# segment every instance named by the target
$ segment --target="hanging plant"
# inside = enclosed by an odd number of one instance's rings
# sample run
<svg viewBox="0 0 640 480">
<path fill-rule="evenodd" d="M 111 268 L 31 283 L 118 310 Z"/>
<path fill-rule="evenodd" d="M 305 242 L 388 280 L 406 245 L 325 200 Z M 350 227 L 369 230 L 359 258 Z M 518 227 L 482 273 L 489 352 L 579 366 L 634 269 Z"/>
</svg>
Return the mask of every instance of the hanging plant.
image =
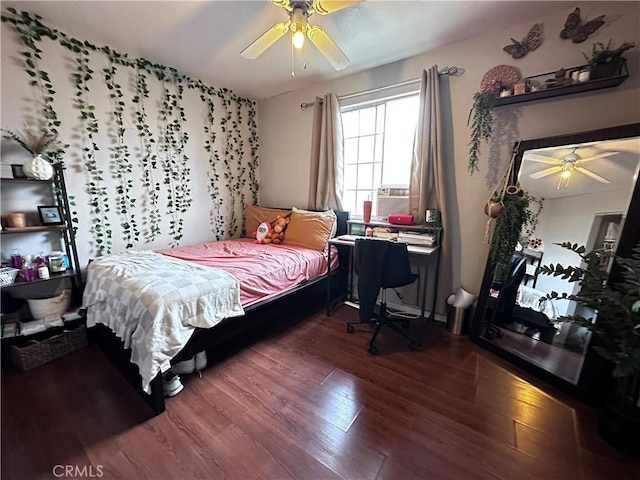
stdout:
<svg viewBox="0 0 640 480">
<path fill-rule="evenodd" d="M 257 128 L 255 117 L 256 117 L 255 103 L 251 101 L 248 101 L 248 116 L 249 136 L 250 156 L 249 167 L 250 189 L 252 196 L 252 204 L 256 205 L 258 202 L 258 197 L 259 185 L 257 178 L 256 171 L 259 165 L 258 160 L 259 160 L 258 153 L 259 146 Z"/>
<path fill-rule="evenodd" d="M 153 172 L 157 167 L 157 156 L 154 152 L 154 146 L 155 142 L 149 126 L 147 122 L 147 116 L 145 108 L 145 99 L 149 99 L 149 92 L 146 80 L 146 76 L 141 68 L 137 64 L 135 83 L 136 87 L 136 91 L 132 101 L 136 106 L 135 113 L 135 124 L 141 144 L 141 151 L 140 164 L 142 172 L 142 185 L 145 190 L 145 206 L 147 210 L 147 215 L 145 215 L 147 228 L 147 242 L 153 241 L 161 232 L 160 225 L 161 217 L 158 205 L 158 193 L 160 190 L 160 184 L 154 181 Z"/>
<path fill-rule="evenodd" d="M 177 246 L 182 237 L 183 215 L 188 209 L 191 204 L 189 182 L 190 170 L 187 165 L 188 158 L 184 153 L 185 146 L 188 139 L 187 133 L 183 131 L 182 124 L 187 121 L 181 104 L 183 89 L 182 85 L 178 84 L 175 94 L 171 94 L 163 81 L 163 96 L 160 117 L 162 127 L 160 148 L 163 155 L 162 162 L 165 177 L 164 183 L 167 187 L 167 215 L 169 216 L 170 234 L 173 240 L 172 246 Z"/>
<path fill-rule="evenodd" d="M 121 229 L 125 242 L 126 248 L 132 248 L 134 242 L 138 242 L 140 234 L 134 213 L 135 209 L 135 200 L 132 196 L 133 181 L 130 177 L 132 172 L 129 149 L 124 139 L 125 129 L 123 117 L 124 106 L 123 95 L 121 87 L 115 80 L 117 71 L 112 58 L 110 67 L 103 69 L 105 83 L 109 92 L 112 109 L 113 127 L 110 132 L 114 145 L 109 148 L 111 152 L 110 156 L 113 161 L 112 168 L 114 178 L 118 181 L 117 191 L 117 210 L 121 217 Z"/>
<path fill-rule="evenodd" d="M 222 133 L 225 135 L 225 142 L 223 160 L 225 184 L 230 195 L 230 218 L 228 218 L 229 230 L 228 228 L 229 235 L 234 236 L 238 230 L 238 222 L 236 216 L 236 202 L 237 186 L 235 183 L 235 178 L 233 174 L 232 163 L 234 159 L 232 151 L 232 137 L 230 124 L 232 116 L 230 109 L 230 100 L 226 94 L 226 89 L 220 89 L 217 96 L 221 99 L 224 110 L 224 115 L 220 120 Z"/>
<path fill-rule="evenodd" d="M 182 236 L 182 232 L 184 215 L 188 210 L 192 203 L 190 186 L 191 176 L 191 170 L 189 166 L 189 158 L 186 154 L 185 151 L 189 136 L 185 128 L 187 120 L 184 108 L 182 104 L 184 89 L 181 78 L 177 78 L 177 92 L 173 100 L 173 105 L 176 112 L 176 117 L 174 121 L 177 140 L 175 152 L 177 156 L 177 168 L 175 174 L 177 183 L 176 208 L 179 214 L 178 225 L 178 237 L 174 240 L 179 241 Z"/>
<path fill-rule="evenodd" d="M 527 213 L 529 205 L 529 198 L 521 191 L 514 194 L 507 193 L 503 199 L 503 208 L 497 216 L 489 253 L 489 258 L 496 268 L 494 275 L 494 282 L 499 283 L 505 280 L 514 251 L 520 237 L 524 225 L 527 220 Z"/>
<path fill-rule="evenodd" d="M 77 40 L 71 38 L 70 42 L 76 54 L 76 73 L 72 74 L 76 87 L 76 95 L 74 101 L 74 107 L 79 110 L 82 129 L 86 136 L 86 143 L 83 149 L 86 169 L 89 175 L 89 180 L 86 190 L 90 197 L 89 202 L 94 222 L 92 228 L 96 245 L 101 253 L 107 254 L 111 253 L 112 243 L 112 231 L 108 216 L 110 209 L 107 190 L 103 185 L 104 179 L 104 171 L 97 165 L 97 154 L 99 150 L 95 138 L 99 131 L 98 122 L 95 116 L 95 106 L 89 103 L 87 96 L 89 90 L 87 82 L 92 79 L 93 70 L 89 66 L 89 51 Z"/>
<path fill-rule="evenodd" d="M 218 172 L 219 152 L 215 148 L 216 136 L 216 132 L 214 128 L 215 114 L 215 105 L 210 95 L 201 94 L 201 99 L 205 104 L 206 109 L 205 113 L 206 121 L 204 128 L 206 138 L 204 147 L 207 152 L 210 169 L 207 173 L 209 181 L 207 189 L 212 201 L 209 213 L 212 227 L 212 232 L 217 240 L 221 240 L 224 236 L 224 217 L 220 210 L 220 201 L 219 182 L 220 176 Z"/>
<path fill-rule="evenodd" d="M 246 174 L 246 167 L 243 154 L 244 144 L 241 133 L 240 126 L 242 119 L 242 103 L 236 100 L 236 115 L 234 120 L 232 121 L 233 131 L 232 139 L 233 143 L 233 151 L 237 167 L 236 187 L 236 191 L 240 196 L 240 205 L 242 206 L 246 203 L 245 200 Z"/>
<path fill-rule="evenodd" d="M 478 165 L 480 151 L 480 147 L 482 140 L 488 141 L 491 138 L 494 120 L 494 115 L 492 103 L 496 96 L 489 90 L 481 92 L 475 92 L 473 99 L 473 105 L 469 115 L 468 125 L 471 120 L 471 137 L 469 147 L 468 172 L 472 174 L 479 170 Z"/>
</svg>

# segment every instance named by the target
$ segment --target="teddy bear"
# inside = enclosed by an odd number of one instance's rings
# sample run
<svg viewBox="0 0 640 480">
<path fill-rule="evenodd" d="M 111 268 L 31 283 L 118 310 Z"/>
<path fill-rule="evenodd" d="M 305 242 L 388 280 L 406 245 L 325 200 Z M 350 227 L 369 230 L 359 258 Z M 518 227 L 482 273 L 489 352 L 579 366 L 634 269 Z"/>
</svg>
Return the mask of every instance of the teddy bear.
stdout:
<svg viewBox="0 0 640 480">
<path fill-rule="evenodd" d="M 278 215 L 271 225 L 271 229 L 263 239 L 261 243 L 267 244 L 271 243 L 276 244 L 282 244 L 284 240 L 285 232 L 287 226 L 288 226 L 290 219 L 289 215 L 283 217 Z"/>
</svg>

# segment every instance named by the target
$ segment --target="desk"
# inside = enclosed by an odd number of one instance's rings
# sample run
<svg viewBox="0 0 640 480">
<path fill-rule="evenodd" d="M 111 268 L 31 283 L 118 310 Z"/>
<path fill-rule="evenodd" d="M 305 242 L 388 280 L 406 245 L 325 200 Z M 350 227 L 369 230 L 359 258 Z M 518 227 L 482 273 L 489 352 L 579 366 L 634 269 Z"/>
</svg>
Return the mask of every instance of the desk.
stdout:
<svg viewBox="0 0 640 480">
<path fill-rule="evenodd" d="M 435 315 L 435 310 L 437 299 L 437 292 L 440 257 L 440 246 L 429 247 L 425 246 L 407 245 L 407 249 L 409 254 L 414 256 L 431 258 L 434 254 L 437 256 L 436 260 L 435 273 L 433 285 L 433 296 L 431 308 L 428 320 L 431 322 Z M 351 249 L 349 257 L 349 295 L 351 298 L 351 293 L 353 289 L 353 257 L 352 253 L 355 246 L 355 240 L 347 240 L 337 237 L 329 240 L 329 245 L 348 247 Z M 428 265 L 425 263 L 425 278 L 423 279 L 421 309 L 421 319 L 425 320 L 428 274 Z M 329 267 L 331 264 L 331 247 L 327 257 L 328 266 L 327 275 L 327 316 L 331 316 L 331 275 L 329 275 Z M 424 332 L 424 323 L 423 325 L 423 334 Z"/>
</svg>

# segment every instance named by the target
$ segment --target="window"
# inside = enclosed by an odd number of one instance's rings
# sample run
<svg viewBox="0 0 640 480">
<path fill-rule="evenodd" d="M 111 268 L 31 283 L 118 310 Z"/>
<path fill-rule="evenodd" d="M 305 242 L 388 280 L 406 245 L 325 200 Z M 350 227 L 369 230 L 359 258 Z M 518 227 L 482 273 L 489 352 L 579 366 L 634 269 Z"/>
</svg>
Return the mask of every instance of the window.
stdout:
<svg viewBox="0 0 640 480">
<path fill-rule="evenodd" d="M 369 199 L 373 201 L 373 214 L 376 215 L 377 189 L 381 186 L 408 186 L 409 182 L 414 137 L 418 113 L 419 96 L 417 92 L 389 99 L 341 108 L 344 137 L 344 188 L 342 199 L 344 209 L 356 215 L 363 215 L 363 201 Z"/>
</svg>

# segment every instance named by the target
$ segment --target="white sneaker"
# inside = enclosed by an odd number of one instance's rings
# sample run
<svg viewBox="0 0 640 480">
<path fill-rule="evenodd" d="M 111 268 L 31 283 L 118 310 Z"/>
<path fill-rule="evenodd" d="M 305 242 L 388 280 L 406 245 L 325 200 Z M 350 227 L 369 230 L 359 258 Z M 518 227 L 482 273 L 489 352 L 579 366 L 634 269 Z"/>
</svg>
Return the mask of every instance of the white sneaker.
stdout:
<svg viewBox="0 0 640 480">
<path fill-rule="evenodd" d="M 170 370 L 171 374 L 180 374 L 184 375 L 192 373 L 195 369 L 195 357 L 179 362 L 172 366 Z"/>
<path fill-rule="evenodd" d="M 176 395 L 182 391 L 184 387 L 180 380 L 180 376 L 176 375 L 168 379 L 163 378 L 163 393 L 165 397 L 172 397 Z"/>
</svg>

